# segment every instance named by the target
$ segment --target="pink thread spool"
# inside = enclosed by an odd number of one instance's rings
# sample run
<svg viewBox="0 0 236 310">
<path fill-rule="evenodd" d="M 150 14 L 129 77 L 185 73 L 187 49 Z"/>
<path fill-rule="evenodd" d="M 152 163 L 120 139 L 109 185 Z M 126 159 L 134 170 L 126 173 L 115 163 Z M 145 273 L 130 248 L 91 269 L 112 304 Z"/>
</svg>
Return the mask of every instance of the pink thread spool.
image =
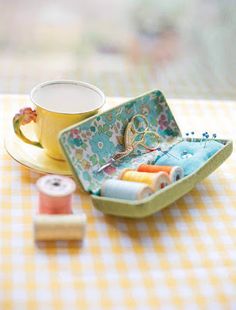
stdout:
<svg viewBox="0 0 236 310">
<path fill-rule="evenodd" d="M 39 192 L 39 214 L 71 214 L 72 212 L 71 204 L 72 200 L 72 193 L 76 190 L 76 186 L 75 182 L 71 179 L 67 177 L 56 175 L 47 175 L 42 177 L 37 181 L 36 185 Z"/>
</svg>

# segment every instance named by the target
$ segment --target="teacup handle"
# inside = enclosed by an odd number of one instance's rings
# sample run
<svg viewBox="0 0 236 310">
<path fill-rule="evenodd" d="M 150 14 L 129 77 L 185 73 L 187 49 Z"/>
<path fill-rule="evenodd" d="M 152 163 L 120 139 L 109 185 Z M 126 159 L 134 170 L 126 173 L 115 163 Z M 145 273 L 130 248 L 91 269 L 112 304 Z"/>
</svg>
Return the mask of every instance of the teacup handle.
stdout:
<svg viewBox="0 0 236 310">
<path fill-rule="evenodd" d="M 14 116 L 13 121 L 13 126 L 15 134 L 24 142 L 35 146 L 43 148 L 39 141 L 32 141 L 24 135 L 21 129 L 21 126 L 25 125 L 31 122 L 31 121 L 36 122 L 37 115 L 36 111 L 29 107 L 26 107 L 22 109 Z"/>
</svg>

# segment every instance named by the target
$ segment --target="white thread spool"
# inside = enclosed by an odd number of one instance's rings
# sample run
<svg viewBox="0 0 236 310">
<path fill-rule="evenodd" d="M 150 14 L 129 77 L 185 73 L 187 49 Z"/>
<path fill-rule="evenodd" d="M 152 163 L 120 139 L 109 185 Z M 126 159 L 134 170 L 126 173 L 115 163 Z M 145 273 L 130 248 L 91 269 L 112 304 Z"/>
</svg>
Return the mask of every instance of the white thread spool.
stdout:
<svg viewBox="0 0 236 310">
<path fill-rule="evenodd" d="M 105 181 L 102 185 L 101 190 L 101 195 L 105 197 L 120 199 L 131 200 L 139 200 L 145 198 L 149 196 L 154 193 L 150 187 L 143 183 L 125 181 L 114 179 L 110 179 Z"/>
</svg>

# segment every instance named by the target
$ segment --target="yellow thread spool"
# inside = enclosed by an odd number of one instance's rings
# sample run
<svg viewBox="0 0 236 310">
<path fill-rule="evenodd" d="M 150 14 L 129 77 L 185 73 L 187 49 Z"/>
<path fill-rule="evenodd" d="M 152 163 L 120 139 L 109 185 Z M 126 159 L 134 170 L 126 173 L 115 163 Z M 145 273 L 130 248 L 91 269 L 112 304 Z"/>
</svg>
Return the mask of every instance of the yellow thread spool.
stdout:
<svg viewBox="0 0 236 310">
<path fill-rule="evenodd" d="M 148 184 L 152 189 L 152 190 L 156 191 L 165 187 L 170 184 L 170 180 L 168 174 L 165 172 L 152 173 L 144 172 L 138 172 L 134 170 L 130 169 L 126 169 L 121 173 L 120 178 L 122 180 L 137 182 Z"/>
<path fill-rule="evenodd" d="M 58 214 L 54 215 L 44 214 L 37 214 L 34 219 L 34 238 L 39 241 L 42 240 L 46 241 L 59 240 L 81 240 L 84 238 L 86 225 L 86 214 Z"/>
</svg>

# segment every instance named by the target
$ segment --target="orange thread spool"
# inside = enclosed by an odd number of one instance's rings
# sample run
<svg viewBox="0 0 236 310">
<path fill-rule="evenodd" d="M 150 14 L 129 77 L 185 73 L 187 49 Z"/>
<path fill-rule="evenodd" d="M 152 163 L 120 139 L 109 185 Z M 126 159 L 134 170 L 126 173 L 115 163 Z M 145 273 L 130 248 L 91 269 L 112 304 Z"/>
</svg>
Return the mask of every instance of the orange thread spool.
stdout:
<svg viewBox="0 0 236 310">
<path fill-rule="evenodd" d="M 71 178 L 55 175 L 47 175 L 42 177 L 37 181 L 36 185 L 39 192 L 39 214 L 71 214 L 72 212 L 71 206 L 72 198 L 72 194 L 76 188 L 75 182 Z"/>
<path fill-rule="evenodd" d="M 147 172 L 152 173 L 164 171 L 164 173 L 165 171 L 168 175 L 170 172 L 173 167 L 169 166 L 160 166 L 144 164 L 142 164 L 138 167 L 137 171 L 142 172 Z"/>
<path fill-rule="evenodd" d="M 138 172 L 134 170 L 129 169 L 125 169 L 120 176 L 120 179 L 123 180 L 135 182 L 139 182 L 147 184 L 151 187 L 152 190 L 156 191 L 161 189 L 165 187 L 170 184 L 170 180 L 168 174 L 164 172 L 154 173 L 151 174 L 146 172 Z"/>
<path fill-rule="evenodd" d="M 177 166 L 160 166 L 152 165 L 142 164 L 138 167 L 137 171 L 142 172 L 152 173 L 165 172 L 168 174 L 172 183 L 179 180 L 179 179 L 183 178 L 183 170 L 181 167 Z"/>
</svg>

